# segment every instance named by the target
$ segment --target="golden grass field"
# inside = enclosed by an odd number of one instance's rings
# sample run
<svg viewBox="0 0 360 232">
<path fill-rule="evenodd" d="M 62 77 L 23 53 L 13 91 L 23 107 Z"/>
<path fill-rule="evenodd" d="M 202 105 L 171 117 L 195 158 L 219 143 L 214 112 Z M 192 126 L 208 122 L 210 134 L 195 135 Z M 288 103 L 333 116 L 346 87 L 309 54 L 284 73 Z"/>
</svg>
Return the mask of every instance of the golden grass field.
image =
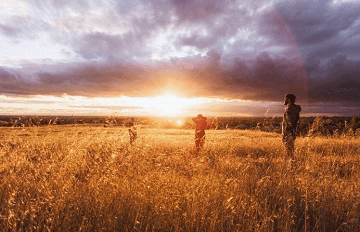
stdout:
<svg viewBox="0 0 360 232">
<path fill-rule="evenodd" d="M 194 131 L 175 129 L 138 129 L 138 138 L 135 146 L 129 146 L 129 136 L 126 128 L 116 127 L 66 126 L 46 126 L 26 128 L 0 128 L 0 231 L 337 231 L 360 231 L 360 139 L 353 137 L 301 137 L 296 140 L 297 167 L 292 171 L 284 159 L 285 151 L 279 134 L 256 131 L 234 130 L 208 130 L 205 147 L 198 155 L 194 154 Z"/>
</svg>

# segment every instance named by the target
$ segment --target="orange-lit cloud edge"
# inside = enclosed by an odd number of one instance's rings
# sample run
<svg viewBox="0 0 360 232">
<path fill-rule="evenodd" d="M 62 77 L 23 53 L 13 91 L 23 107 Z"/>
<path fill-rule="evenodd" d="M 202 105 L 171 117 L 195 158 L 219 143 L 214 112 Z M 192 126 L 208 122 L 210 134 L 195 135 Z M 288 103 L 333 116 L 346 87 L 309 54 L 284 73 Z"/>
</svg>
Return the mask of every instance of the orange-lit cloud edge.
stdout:
<svg viewBox="0 0 360 232">
<path fill-rule="evenodd" d="M 138 116 L 173 117 L 187 117 L 195 115 L 199 113 L 205 114 L 211 116 L 255 116 L 248 113 L 235 112 L 233 108 L 238 105 L 249 105 L 252 101 L 245 101 L 237 99 L 230 100 L 217 98 L 195 97 L 191 98 L 179 96 L 173 93 L 167 93 L 153 97 L 130 97 L 126 96 L 114 97 L 92 97 L 72 96 L 64 95 L 60 97 L 56 96 L 49 96 L 37 95 L 29 97 L 15 97 L 0 95 L 0 115 L 69 115 L 104 116 L 108 115 L 121 116 Z"/>
<path fill-rule="evenodd" d="M 179 118 L 195 116 L 200 113 L 207 116 L 228 117 L 260 117 L 264 116 L 273 117 L 277 117 L 282 116 L 284 109 L 282 102 L 266 101 L 255 101 L 235 99 L 227 99 L 200 97 L 189 98 L 180 96 L 173 93 L 167 93 L 154 97 L 130 97 L 126 96 L 112 97 L 89 97 L 64 95 L 59 97 L 38 95 L 29 97 L 9 96 L 0 95 L 0 115 L 40 115 L 73 116 L 140 116 L 163 117 L 175 117 Z M 335 107 L 333 103 L 328 105 L 323 103 L 309 105 L 300 103 L 305 109 L 301 116 L 319 116 L 318 108 L 329 109 L 319 114 L 326 116 L 346 116 L 346 112 L 342 112 L 335 114 L 331 111 L 331 107 Z M 355 108 L 350 110 L 356 110 Z"/>
</svg>

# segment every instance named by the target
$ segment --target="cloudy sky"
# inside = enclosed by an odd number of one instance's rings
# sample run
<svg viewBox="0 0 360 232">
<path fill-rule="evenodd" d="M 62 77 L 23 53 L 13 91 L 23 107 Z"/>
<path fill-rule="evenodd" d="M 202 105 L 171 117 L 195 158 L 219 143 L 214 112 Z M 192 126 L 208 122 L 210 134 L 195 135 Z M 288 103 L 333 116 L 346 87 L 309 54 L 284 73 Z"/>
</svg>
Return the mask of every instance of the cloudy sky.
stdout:
<svg viewBox="0 0 360 232">
<path fill-rule="evenodd" d="M 351 116 L 360 114 L 360 4 L 358 0 L 199 0 L 1 0 L 0 8 L 0 114 L 75 115 L 191 115 L 199 113 L 217 116 L 263 116 L 267 109 L 270 116 L 280 116 L 283 111 L 282 99 L 286 93 L 294 93 L 303 109 L 303 115 L 342 115 Z"/>
</svg>

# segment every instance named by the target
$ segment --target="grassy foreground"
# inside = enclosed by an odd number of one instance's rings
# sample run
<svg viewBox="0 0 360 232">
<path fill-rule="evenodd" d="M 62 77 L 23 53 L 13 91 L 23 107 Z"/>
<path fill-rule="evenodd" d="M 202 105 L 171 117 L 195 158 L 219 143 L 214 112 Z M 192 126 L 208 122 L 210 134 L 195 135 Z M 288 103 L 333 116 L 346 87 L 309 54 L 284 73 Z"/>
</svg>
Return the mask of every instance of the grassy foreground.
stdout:
<svg viewBox="0 0 360 232">
<path fill-rule="evenodd" d="M 351 137 L 330 138 L 320 137 L 298 138 L 296 142 L 297 167 L 292 171 L 284 161 L 284 151 L 280 135 L 271 133 L 232 130 L 208 131 L 205 147 L 200 154 L 194 155 L 194 132 L 190 130 L 162 129 L 140 129 L 136 146 L 128 147 L 129 137 L 125 128 L 49 126 L 36 128 L 0 128 L 0 225 L 1 231 L 337 231 L 355 231 L 359 228 L 360 212 L 360 139 Z"/>
</svg>

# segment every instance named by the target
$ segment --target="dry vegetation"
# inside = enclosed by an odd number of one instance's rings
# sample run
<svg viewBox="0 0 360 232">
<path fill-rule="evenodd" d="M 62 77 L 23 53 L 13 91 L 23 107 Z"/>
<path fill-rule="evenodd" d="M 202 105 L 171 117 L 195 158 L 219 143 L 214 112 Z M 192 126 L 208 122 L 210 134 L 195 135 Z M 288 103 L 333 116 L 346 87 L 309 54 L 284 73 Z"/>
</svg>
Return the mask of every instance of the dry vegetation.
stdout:
<svg viewBox="0 0 360 232">
<path fill-rule="evenodd" d="M 297 147 L 296 156 L 298 161 L 295 170 L 291 170 L 284 161 L 284 151 L 279 134 L 256 131 L 236 130 L 208 131 L 206 145 L 200 155 L 193 154 L 193 131 L 176 129 L 140 129 L 136 146 L 128 147 L 129 138 L 125 128 L 78 126 L 50 126 L 26 128 L 0 128 L 0 227 L 2 231 L 337 231 L 355 231 L 359 229 L 360 201 L 360 139 L 355 137 L 301 137 L 296 142 Z"/>
</svg>

